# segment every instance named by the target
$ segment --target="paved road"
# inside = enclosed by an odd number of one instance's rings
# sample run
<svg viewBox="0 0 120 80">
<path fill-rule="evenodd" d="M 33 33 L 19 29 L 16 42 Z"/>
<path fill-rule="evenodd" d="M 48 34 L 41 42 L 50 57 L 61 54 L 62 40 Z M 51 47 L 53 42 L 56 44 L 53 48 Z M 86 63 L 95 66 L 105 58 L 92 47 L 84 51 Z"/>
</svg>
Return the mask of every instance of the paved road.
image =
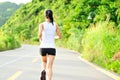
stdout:
<svg viewBox="0 0 120 80">
<path fill-rule="evenodd" d="M 41 64 L 40 57 L 38 51 L 38 46 L 27 45 L 23 45 L 21 48 L 13 50 L 6 51 L 4 52 L 0 52 L 0 80 L 39 80 L 40 73 L 41 69 Z M 97 70 L 91 66 L 82 61 L 78 58 L 79 56 L 79 54 L 77 54 L 71 51 L 60 48 L 57 49 L 57 54 L 54 65 L 54 75 L 53 80 L 115 80 L 113 79 L 101 72 Z"/>
</svg>

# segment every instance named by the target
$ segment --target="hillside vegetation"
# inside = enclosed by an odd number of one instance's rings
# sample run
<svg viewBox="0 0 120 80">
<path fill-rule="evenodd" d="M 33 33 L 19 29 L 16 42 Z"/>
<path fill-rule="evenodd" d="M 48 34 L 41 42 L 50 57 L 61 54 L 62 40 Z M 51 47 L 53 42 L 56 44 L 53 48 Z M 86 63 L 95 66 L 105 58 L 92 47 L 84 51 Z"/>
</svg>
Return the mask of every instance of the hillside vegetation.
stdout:
<svg viewBox="0 0 120 80">
<path fill-rule="evenodd" d="M 14 3 L 8 2 L 1 2 L 0 5 L 0 26 L 2 26 L 9 18 L 21 5 L 18 5 Z"/>
<path fill-rule="evenodd" d="M 54 13 L 54 18 L 57 23 L 58 23 L 62 33 L 63 38 L 59 41 L 56 41 L 56 44 L 61 47 L 64 47 L 75 50 L 82 53 L 82 56 L 88 60 L 97 64 L 103 67 L 120 74 L 120 67 L 119 69 L 120 63 L 120 38 L 119 40 L 120 34 L 120 0 L 32 0 L 32 2 L 22 6 L 21 8 L 17 10 L 15 14 L 3 25 L 1 31 L 6 32 L 4 33 L 14 35 L 15 39 L 22 41 L 20 42 L 25 42 L 29 43 L 38 42 L 37 31 L 38 33 L 38 26 L 40 22 L 44 21 L 44 10 L 47 9 L 52 9 Z"/>
<path fill-rule="evenodd" d="M 14 3 L 8 2 L 1 2 L 0 5 L 0 28 L 10 17 L 21 5 L 18 5 Z M 14 38 L 14 35 L 5 33 L 6 32 L 0 31 L 0 51 L 3 51 L 7 49 L 7 50 L 16 48 L 20 47 L 20 45 L 19 41 Z"/>
</svg>

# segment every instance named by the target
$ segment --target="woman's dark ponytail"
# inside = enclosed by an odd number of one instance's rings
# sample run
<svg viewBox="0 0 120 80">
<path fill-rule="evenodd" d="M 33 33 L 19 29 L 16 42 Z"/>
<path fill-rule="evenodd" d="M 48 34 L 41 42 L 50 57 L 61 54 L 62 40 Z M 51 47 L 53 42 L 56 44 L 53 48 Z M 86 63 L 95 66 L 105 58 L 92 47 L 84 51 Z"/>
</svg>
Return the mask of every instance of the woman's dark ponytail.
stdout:
<svg viewBox="0 0 120 80">
<path fill-rule="evenodd" d="M 46 18 L 49 18 L 51 23 L 54 25 L 53 23 L 54 19 L 53 18 L 53 14 L 52 10 L 46 10 L 45 12 Z"/>
</svg>

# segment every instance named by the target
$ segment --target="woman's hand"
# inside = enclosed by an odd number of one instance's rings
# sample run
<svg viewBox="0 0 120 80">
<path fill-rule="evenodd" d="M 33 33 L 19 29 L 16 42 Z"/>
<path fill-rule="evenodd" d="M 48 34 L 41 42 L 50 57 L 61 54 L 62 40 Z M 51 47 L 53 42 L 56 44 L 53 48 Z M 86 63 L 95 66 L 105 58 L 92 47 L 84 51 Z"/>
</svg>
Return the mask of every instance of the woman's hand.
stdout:
<svg viewBox="0 0 120 80">
<path fill-rule="evenodd" d="M 53 38 L 58 39 L 59 39 L 59 36 L 56 36 Z"/>
</svg>

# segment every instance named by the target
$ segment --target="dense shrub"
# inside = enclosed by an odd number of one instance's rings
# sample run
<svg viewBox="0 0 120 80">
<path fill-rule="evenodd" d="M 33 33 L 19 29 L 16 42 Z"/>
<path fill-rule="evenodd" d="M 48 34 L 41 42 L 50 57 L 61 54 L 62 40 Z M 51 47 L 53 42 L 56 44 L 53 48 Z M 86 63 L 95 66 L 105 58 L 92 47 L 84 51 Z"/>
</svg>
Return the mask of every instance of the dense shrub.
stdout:
<svg viewBox="0 0 120 80">
<path fill-rule="evenodd" d="M 92 26 L 92 28 L 86 30 L 86 32 L 83 36 L 82 43 L 83 50 L 82 51 L 82 56 L 92 62 L 97 63 L 97 64 L 112 70 L 113 71 L 117 72 L 116 71 L 117 68 L 118 70 L 118 65 L 120 65 L 120 64 L 116 64 L 119 62 L 117 61 L 118 62 L 114 61 L 113 62 L 113 57 L 116 52 L 120 51 L 120 37 L 119 39 L 120 35 L 116 32 L 116 29 L 113 23 L 101 22 L 99 23 L 97 23 L 96 26 Z"/>
<path fill-rule="evenodd" d="M 11 49 L 17 48 L 20 47 L 20 44 L 12 35 L 3 33 L 4 32 L 0 32 L 1 36 L 0 34 L 0 51 Z"/>
</svg>

